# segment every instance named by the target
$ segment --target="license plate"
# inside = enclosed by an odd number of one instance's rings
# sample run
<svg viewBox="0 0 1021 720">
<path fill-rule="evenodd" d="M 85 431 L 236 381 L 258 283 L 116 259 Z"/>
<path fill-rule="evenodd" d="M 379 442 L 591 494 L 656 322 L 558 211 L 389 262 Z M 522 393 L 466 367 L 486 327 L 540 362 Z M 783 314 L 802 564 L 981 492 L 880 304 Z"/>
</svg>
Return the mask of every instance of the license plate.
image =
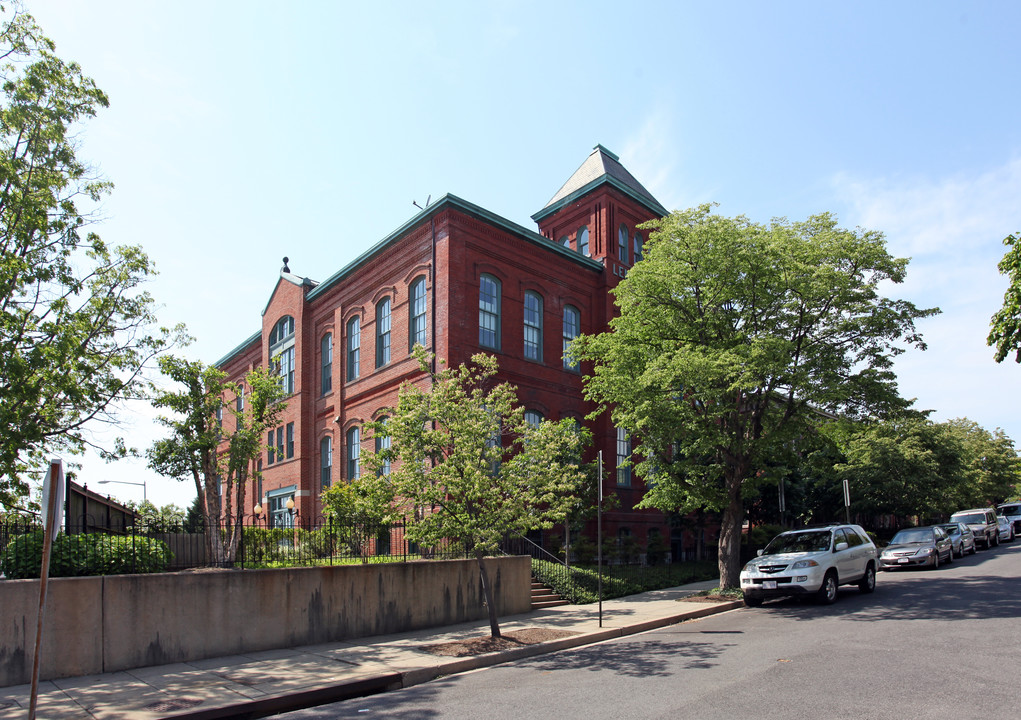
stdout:
<svg viewBox="0 0 1021 720">
<path fill-rule="evenodd" d="M 762 584 L 762 589 L 777 589 L 777 582 L 774 580 L 764 580 Z"/>
<path fill-rule="evenodd" d="M 905 564 L 909 562 L 909 559 L 905 558 L 900 558 L 899 560 L 898 558 L 898 563 L 903 564 Z"/>
</svg>

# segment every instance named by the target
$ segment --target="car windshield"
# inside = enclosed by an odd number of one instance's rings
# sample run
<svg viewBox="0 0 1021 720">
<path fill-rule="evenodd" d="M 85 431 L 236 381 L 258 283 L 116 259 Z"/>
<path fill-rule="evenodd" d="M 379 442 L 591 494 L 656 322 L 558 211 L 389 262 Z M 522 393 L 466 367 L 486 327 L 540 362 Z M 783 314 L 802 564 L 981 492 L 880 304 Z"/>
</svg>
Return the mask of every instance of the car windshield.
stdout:
<svg viewBox="0 0 1021 720">
<path fill-rule="evenodd" d="M 1007 505 L 1001 507 L 997 509 L 998 514 L 1003 515 L 1007 515 L 1012 516 L 1021 514 L 1021 506 L 1017 505 Z"/>
<path fill-rule="evenodd" d="M 897 533 L 892 539 L 891 544 L 918 544 L 932 542 L 932 531 L 926 527 L 925 529 L 917 528 L 915 529 L 903 530 Z"/>
<path fill-rule="evenodd" d="M 763 552 L 764 555 L 804 552 L 816 552 L 827 551 L 830 546 L 830 531 L 810 531 L 784 534 L 776 537 L 767 545 Z"/>
<path fill-rule="evenodd" d="M 961 533 L 960 527 L 956 524 L 947 524 L 940 526 L 945 530 L 951 535 L 957 535 Z"/>
<path fill-rule="evenodd" d="M 966 524 L 985 524 L 986 518 L 983 513 L 972 513 L 969 514 L 952 517 L 955 521 L 962 522 Z"/>
</svg>

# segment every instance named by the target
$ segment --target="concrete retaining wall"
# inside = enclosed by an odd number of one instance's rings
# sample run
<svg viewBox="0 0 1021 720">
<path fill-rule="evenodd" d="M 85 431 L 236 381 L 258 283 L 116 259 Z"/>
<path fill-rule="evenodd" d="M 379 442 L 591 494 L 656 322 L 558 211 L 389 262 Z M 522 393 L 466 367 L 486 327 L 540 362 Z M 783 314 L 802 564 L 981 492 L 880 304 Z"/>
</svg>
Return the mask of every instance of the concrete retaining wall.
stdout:
<svg viewBox="0 0 1021 720">
<path fill-rule="evenodd" d="M 475 560 L 463 560 L 276 570 L 220 571 L 50 579 L 40 670 L 41 680 L 78 676 L 241 653 L 351 639 L 454 624 L 488 617 Z M 38 580 L 0 580 L 0 687 L 28 683 L 31 677 L 39 593 Z M 527 556 L 486 560 L 500 616 L 530 611 L 530 562 Z"/>
</svg>

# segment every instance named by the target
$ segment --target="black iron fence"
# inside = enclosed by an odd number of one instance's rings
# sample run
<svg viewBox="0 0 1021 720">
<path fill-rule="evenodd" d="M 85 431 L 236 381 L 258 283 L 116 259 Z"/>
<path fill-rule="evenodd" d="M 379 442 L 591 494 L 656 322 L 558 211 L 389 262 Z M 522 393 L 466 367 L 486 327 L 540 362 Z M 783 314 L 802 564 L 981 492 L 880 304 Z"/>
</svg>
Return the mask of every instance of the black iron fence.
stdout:
<svg viewBox="0 0 1021 720">
<path fill-rule="evenodd" d="M 94 524 L 66 525 L 53 544 L 51 566 L 52 576 L 96 575 L 101 574 L 175 571 L 195 568 L 226 567 L 243 569 L 404 561 L 427 559 L 459 559 L 468 557 L 463 544 L 453 541 L 426 546 L 411 542 L 406 535 L 404 522 L 387 525 L 357 524 L 339 524 L 325 519 L 319 522 L 303 522 L 284 527 L 270 527 L 264 522 L 247 522 L 239 529 L 221 523 L 208 530 L 204 527 L 129 527 L 125 533 L 96 532 Z M 0 518 L 0 574 L 7 578 L 38 577 L 41 562 L 42 530 L 37 518 L 19 515 Z"/>
</svg>

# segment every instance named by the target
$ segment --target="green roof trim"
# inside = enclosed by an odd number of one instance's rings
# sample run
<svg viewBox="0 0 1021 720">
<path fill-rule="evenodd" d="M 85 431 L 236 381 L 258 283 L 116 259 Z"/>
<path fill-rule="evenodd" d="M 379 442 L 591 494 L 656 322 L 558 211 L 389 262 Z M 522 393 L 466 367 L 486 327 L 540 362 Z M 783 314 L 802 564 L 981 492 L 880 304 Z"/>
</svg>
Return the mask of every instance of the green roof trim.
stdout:
<svg viewBox="0 0 1021 720">
<path fill-rule="evenodd" d="M 312 300 L 346 278 L 365 264 L 390 244 L 402 238 L 413 228 L 427 221 L 442 210 L 449 208 L 474 217 L 504 230 L 524 240 L 547 249 L 593 270 L 603 271 L 604 267 L 601 262 L 579 254 L 552 241 L 538 233 L 523 227 L 470 202 L 448 193 L 414 216 L 343 268 L 319 284 L 305 296 L 308 300 Z"/>
<path fill-rule="evenodd" d="M 221 367 L 257 341 L 261 340 L 262 331 L 260 330 L 244 341 L 229 352 L 214 364 L 215 367 Z"/>
<path fill-rule="evenodd" d="M 605 174 L 581 187 L 567 196 L 548 206 L 531 216 L 532 220 L 538 223 L 566 206 L 570 205 L 602 184 L 608 184 L 615 188 L 642 205 L 660 217 L 669 216 L 669 211 L 656 201 L 652 201 L 636 192 L 626 184 L 609 174 Z"/>
</svg>

